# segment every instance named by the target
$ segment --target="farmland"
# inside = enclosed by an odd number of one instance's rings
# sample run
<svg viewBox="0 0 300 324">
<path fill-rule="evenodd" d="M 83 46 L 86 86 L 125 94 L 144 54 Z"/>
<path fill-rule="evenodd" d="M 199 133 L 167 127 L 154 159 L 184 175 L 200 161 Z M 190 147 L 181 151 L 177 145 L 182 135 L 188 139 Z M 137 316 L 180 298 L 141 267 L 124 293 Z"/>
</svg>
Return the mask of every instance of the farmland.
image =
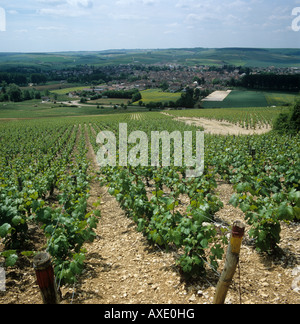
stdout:
<svg viewBox="0 0 300 324">
<path fill-rule="evenodd" d="M 111 105 L 117 104 L 121 104 L 123 102 L 127 103 L 128 100 L 118 99 L 104 99 L 96 101 L 89 105 L 72 104 L 68 99 L 63 103 L 59 102 L 55 103 L 51 102 L 47 103 L 43 103 L 39 100 L 35 100 L 22 102 L 18 103 L 0 103 L 0 118 L 8 119 L 12 118 L 27 119 L 35 118 L 52 117 L 57 117 L 70 116 L 74 117 L 78 116 L 99 115 L 115 113 L 115 111 Z M 146 108 L 136 107 L 130 106 L 127 110 L 127 112 L 136 111 L 142 111 Z M 100 109 L 96 106 L 101 104 L 108 105 Z M 119 109 L 119 113 L 126 112 L 122 109 Z"/>
<path fill-rule="evenodd" d="M 186 111 L 170 111 L 174 116 L 199 117 L 221 120 L 225 120 L 245 126 L 245 122 L 248 120 L 249 127 L 253 128 L 258 121 L 263 125 L 271 124 L 273 119 L 280 113 L 288 110 L 287 106 L 293 103 L 300 95 L 288 93 L 247 91 L 233 90 L 225 100 L 216 102 L 212 101 L 203 101 L 202 105 L 206 108 Z M 63 96 L 63 92 L 73 89 L 81 90 L 85 87 L 77 87 L 63 90 L 57 90 L 62 97 L 62 101 L 42 103 L 41 100 L 34 100 L 12 103 L 14 102 L 0 103 L 0 118 L 37 118 L 48 117 L 71 116 L 76 116 L 99 115 L 115 113 L 114 106 L 119 106 L 117 112 L 145 111 L 145 107 L 139 106 L 139 100 L 133 104 L 128 105 L 128 99 L 124 98 L 102 98 L 94 100 L 90 100 L 85 104 L 80 104 L 79 99 L 75 100 L 76 104 L 72 103 L 73 99 Z M 175 102 L 181 97 L 181 93 L 176 93 L 164 92 L 159 89 L 149 89 L 145 91 L 141 91 L 142 99 L 142 103 L 146 105 L 150 103 L 163 103 Z M 122 104 L 127 106 L 126 111 L 120 107 Z M 100 110 L 98 106 L 102 106 Z"/>
<path fill-rule="evenodd" d="M 151 102 L 158 103 L 156 102 L 161 102 L 163 103 L 171 101 L 175 101 L 179 99 L 181 95 L 180 93 L 174 93 L 164 92 L 160 90 L 154 89 L 149 89 L 151 90 L 146 90 L 141 92 L 142 98 L 142 102 L 146 104 Z"/>
<path fill-rule="evenodd" d="M 298 93 L 269 92 L 257 91 L 245 91 L 233 90 L 222 102 L 216 101 L 206 101 L 202 104 L 204 108 L 226 108 L 257 107 L 280 106 L 293 103 L 296 99 L 300 97 Z"/>
<path fill-rule="evenodd" d="M 61 89 L 56 89 L 51 92 L 54 93 L 55 93 L 59 95 L 63 95 L 70 92 L 81 91 L 87 88 L 87 86 L 79 86 L 77 87 L 72 87 Z"/>
<path fill-rule="evenodd" d="M 286 107 L 245 107 L 243 108 L 223 108 L 194 110 L 174 111 L 168 111 L 168 114 L 179 117 L 194 118 L 204 118 L 221 121 L 225 121 L 233 124 L 238 125 L 243 128 L 250 129 L 258 129 L 261 127 L 268 127 L 271 129 L 273 123 L 279 114 L 285 112 L 290 109 Z"/>
<path fill-rule="evenodd" d="M 210 282 L 216 282 L 223 263 L 224 254 L 228 243 L 226 236 L 234 219 L 238 218 L 247 224 L 247 232 L 241 257 L 243 300 L 249 302 L 281 302 L 283 296 L 289 304 L 297 301 L 297 293 L 290 289 L 292 280 L 291 271 L 297 264 L 299 247 L 297 241 L 291 244 L 286 233 L 291 232 L 297 237 L 298 226 L 295 222 L 299 216 L 299 136 L 279 135 L 273 132 L 258 136 L 205 135 L 205 167 L 203 176 L 197 179 L 184 178 L 186 168 L 173 166 L 169 168 L 137 167 L 124 168 L 108 166 L 98 170 L 95 159 L 99 146 L 96 142 L 97 133 L 103 130 L 112 130 L 118 139 L 119 123 L 127 123 L 129 133 L 139 130 L 150 136 L 151 131 L 196 131 L 196 127 L 187 125 L 161 113 L 142 112 L 95 117 L 53 118 L 30 120 L 2 121 L 0 126 L 1 150 L 1 252 L 7 266 L 8 284 L 10 288 L 11 271 L 30 271 L 26 265 L 37 251 L 47 249 L 54 260 L 55 272 L 60 281 L 64 302 L 68 303 L 70 296 L 68 292 L 70 286 L 75 296 L 75 302 L 136 302 L 141 298 L 147 302 L 149 297 L 158 302 L 207 302 L 213 295 L 213 291 L 204 278 Z M 18 286 L 1 295 L 0 299 L 17 302 L 13 296 L 20 293 Z M 23 291 L 29 291 L 32 297 L 25 297 L 24 301 L 39 298 L 35 288 L 23 283 Z M 151 286 L 154 294 L 141 297 L 136 292 L 136 287 L 141 291 L 145 289 L 144 283 Z M 117 283 L 120 290 L 120 279 L 127 287 L 127 292 L 116 296 L 113 287 Z M 272 290 L 274 273 L 281 275 L 281 289 Z M 183 294 L 184 284 L 179 284 L 181 276 L 192 278 L 194 283 L 185 285 L 189 293 Z M 269 257 L 267 252 L 281 247 L 282 251 L 279 257 Z M 153 260 L 164 263 L 170 269 L 166 271 L 158 270 Z M 230 119 L 221 115 L 222 110 L 213 110 L 215 119 Z M 174 115 L 189 116 L 193 111 L 173 111 Z M 99 252 L 108 264 L 90 264 L 100 257 Z M 238 302 L 238 294 L 234 288 L 231 292 L 231 301 Z M 97 286 L 101 294 L 90 295 L 91 286 Z M 261 115 L 271 122 L 269 110 L 262 110 Z M 264 262 L 270 262 L 273 275 L 262 266 Z M 256 286 L 257 281 L 269 276 L 263 287 Z M 94 272 L 94 279 L 83 269 L 88 265 Z M 249 279 L 256 293 L 247 292 Z M 234 113 L 242 115 L 248 111 L 235 108 Z M 254 271 L 252 260 L 264 270 Z M 153 250 L 149 255 L 144 252 L 146 245 Z M 152 282 L 140 280 L 144 273 Z M 162 291 L 161 295 L 156 293 L 158 284 Z M 228 117 L 234 112 L 224 109 Z M 259 109 L 251 108 L 250 112 L 255 114 Z M 282 265 L 288 262 L 287 271 Z M 145 274 L 151 270 L 151 277 Z M 177 282 L 178 288 L 171 288 Z M 132 267 L 127 275 L 127 267 Z M 118 267 L 111 266 L 115 261 Z M 199 289 L 203 292 L 197 295 Z"/>
</svg>

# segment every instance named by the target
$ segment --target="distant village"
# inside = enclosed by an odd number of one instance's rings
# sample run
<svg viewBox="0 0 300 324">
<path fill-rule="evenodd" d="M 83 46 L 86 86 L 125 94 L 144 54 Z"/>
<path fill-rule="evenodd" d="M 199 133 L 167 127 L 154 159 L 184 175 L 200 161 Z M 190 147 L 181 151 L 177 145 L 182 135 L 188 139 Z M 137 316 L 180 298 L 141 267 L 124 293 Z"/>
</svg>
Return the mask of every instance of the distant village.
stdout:
<svg viewBox="0 0 300 324">
<path fill-rule="evenodd" d="M 134 89 L 141 91 L 148 89 L 160 89 L 165 92 L 174 93 L 185 93 L 193 89 L 197 98 L 204 98 L 214 91 L 231 89 L 237 87 L 268 90 L 300 91 L 300 67 L 281 68 L 273 66 L 266 68 L 252 68 L 225 64 L 221 66 L 210 66 L 200 65 L 190 66 L 168 63 L 170 64 L 155 64 L 151 65 L 135 64 L 111 65 L 104 66 L 82 65 L 60 69 L 54 68 L 49 70 L 39 71 L 26 68 L 9 72 L 0 72 L 0 102 L 11 101 L 15 102 L 33 99 L 41 99 L 45 101 L 49 101 L 50 86 L 43 92 L 44 87 L 48 82 L 57 85 L 62 89 L 67 88 L 71 85 L 87 87 L 82 90 L 68 93 L 69 98 L 88 97 L 102 96 L 103 92 L 110 91 L 129 91 Z M 36 87 L 41 86 L 41 91 Z M 91 96 L 87 95 L 91 91 Z"/>
<path fill-rule="evenodd" d="M 73 82 L 81 80 L 83 76 L 99 76 L 99 78 L 94 78 L 91 83 L 95 85 L 86 89 L 87 91 L 100 92 L 111 90 L 126 90 L 137 89 L 141 91 L 146 89 L 157 88 L 170 92 L 180 92 L 187 88 L 197 88 L 208 93 L 218 90 L 223 90 L 236 85 L 246 74 L 252 74 L 273 73 L 278 75 L 283 74 L 300 74 L 300 68 L 280 68 L 276 67 L 260 68 L 237 67 L 229 65 L 224 65 L 223 67 L 211 66 L 195 66 L 191 67 L 178 65 L 130 65 L 119 65 L 96 68 L 92 66 L 82 66 L 73 70 L 69 69 L 65 71 L 52 71 L 52 73 L 57 73 L 56 77 L 65 78 L 61 83 Z M 69 93 L 70 98 L 77 93 Z"/>
</svg>

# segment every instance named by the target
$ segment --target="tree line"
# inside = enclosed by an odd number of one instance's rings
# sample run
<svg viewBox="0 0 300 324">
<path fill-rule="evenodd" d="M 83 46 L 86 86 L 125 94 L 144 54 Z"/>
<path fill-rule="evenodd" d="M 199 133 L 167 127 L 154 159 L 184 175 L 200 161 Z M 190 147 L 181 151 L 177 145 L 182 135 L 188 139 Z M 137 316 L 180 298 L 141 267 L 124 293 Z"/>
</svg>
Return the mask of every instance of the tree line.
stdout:
<svg viewBox="0 0 300 324">
<path fill-rule="evenodd" d="M 15 102 L 19 102 L 27 100 L 36 99 L 41 99 L 41 93 L 38 91 L 34 89 L 28 90 L 22 90 L 15 84 L 11 84 L 7 85 L 4 81 L 0 85 L 0 102 L 10 101 Z"/>
<path fill-rule="evenodd" d="M 133 102 L 135 102 L 141 100 L 142 98 L 141 94 L 138 89 L 133 89 L 131 90 L 108 90 L 101 93 L 92 92 L 88 91 L 80 91 L 77 93 L 80 97 L 81 95 L 82 102 L 86 102 L 86 97 L 90 97 L 91 100 L 95 100 L 103 98 L 110 98 L 127 99 Z"/>
<path fill-rule="evenodd" d="M 47 78 L 44 74 L 38 73 L 33 73 L 29 74 L 12 72 L 0 72 L 0 85 L 3 81 L 4 82 L 8 84 L 15 84 L 19 86 L 27 86 L 29 82 L 30 83 L 39 84 L 43 84 L 47 82 Z"/>
<path fill-rule="evenodd" d="M 178 100 L 174 101 L 164 102 L 166 103 L 160 102 L 150 102 L 146 104 L 144 106 L 150 110 L 157 108 L 168 108 L 166 107 L 175 108 L 193 108 L 197 106 L 197 102 L 205 97 L 206 97 L 212 92 L 209 90 L 201 90 L 198 88 L 194 89 L 187 87 L 181 95 L 181 96 Z M 202 108 L 200 102 L 198 108 Z M 142 102 L 140 102 L 140 105 L 142 105 Z"/>
<path fill-rule="evenodd" d="M 251 75 L 246 75 L 241 79 L 240 84 L 236 84 L 249 89 L 268 90 L 294 91 L 300 91 L 300 74 L 291 75 L 285 74 L 287 75 L 269 74 L 249 74 Z"/>
<path fill-rule="evenodd" d="M 111 90 L 105 91 L 102 93 L 102 97 L 105 96 L 109 98 L 117 98 L 132 99 L 133 101 L 134 102 L 139 100 L 142 98 L 140 93 L 138 89 L 133 89 L 131 90 Z"/>
</svg>

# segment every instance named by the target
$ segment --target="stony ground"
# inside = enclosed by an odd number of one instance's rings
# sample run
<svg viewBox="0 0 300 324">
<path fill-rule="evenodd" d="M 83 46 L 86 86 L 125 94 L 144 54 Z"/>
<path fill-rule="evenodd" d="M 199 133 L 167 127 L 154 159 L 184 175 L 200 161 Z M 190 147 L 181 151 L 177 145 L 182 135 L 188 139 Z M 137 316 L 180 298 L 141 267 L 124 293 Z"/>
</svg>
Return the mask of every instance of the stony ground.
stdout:
<svg viewBox="0 0 300 324">
<path fill-rule="evenodd" d="M 246 135 L 263 134 L 269 132 L 272 128 L 269 126 L 265 126 L 255 129 L 250 129 L 244 128 L 226 121 L 219 121 L 205 118 L 187 117 L 179 117 L 174 120 L 176 120 L 184 122 L 188 125 L 198 126 L 204 128 L 204 132 L 209 134 L 224 135 Z"/>
<path fill-rule="evenodd" d="M 89 200 L 89 209 L 94 208 L 92 204 L 100 199 L 101 220 L 96 231 L 97 235 L 96 241 L 85 246 L 88 251 L 85 271 L 77 284 L 61 288 L 63 304 L 169 304 L 211 304 L 219 277 L 224 265 L 222 261 L 217 273 L 208 269 L 207 277 L 201 277 L 189 282 L 183 280 L 175 264 L 176 251 L 167 253 L 156 247 L 151 247 L 141 233 L 137 233 L 135 224 L 123 212 L 114 198 L 109 195 L 106 188 L 101 188 L 96 178 L 91 184 L 91 196 Z M 300 302 L 300 223 L 282 224 L 281 242 L 280 246 L 282 253 L 275 257 L 257 253 L 246 231 L 240 255 L 240 262 L 232 284 L 225 302 L 236 304 L 240 303 L 255 304 L 267 303 L 278 304 L 296 304 Z M 38 304 L 42 302 L 30 259 L 22 258 L 17 267 L 7 271 L 6 292 L 0 292 L 0 304 Z M 239 210 L 228 204 L 230 198 L 233 192 L 232 186 L 220 181 L 217 191 L 225 206 L 217 213 L 216 218 L 231 225 L 235 219 L 243 219 L 243 213 Z M 39 249 L 45 242 L 40 230 L 32 226 L 30 233 L 35 244 L 34 248 Z M 89 158 L 92 162 L 91 173 L 97 171 L 94 152 L 89 144 Z"/>
</svg>

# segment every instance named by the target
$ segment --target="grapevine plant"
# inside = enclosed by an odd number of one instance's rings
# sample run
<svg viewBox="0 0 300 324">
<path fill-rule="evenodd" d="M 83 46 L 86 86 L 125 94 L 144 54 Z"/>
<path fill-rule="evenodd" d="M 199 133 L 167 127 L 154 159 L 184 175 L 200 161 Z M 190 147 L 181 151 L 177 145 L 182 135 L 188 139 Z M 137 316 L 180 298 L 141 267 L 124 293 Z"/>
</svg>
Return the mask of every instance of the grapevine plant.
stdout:
<svg viewBox="0 0 300 324">
<path fill-rule="evenodd" d="M 189 276 L 205 272 L 207 264 L 211 267 L 217 268 L 218 260 L 222 259 L 225 244 L 227 240 L 225 235 L 219 235 L 214 225 L 214 215 L 223 205 L 214 192 L 216 185 L 216 174 L 213 170 L 206 167 L 203 176 L 196 178 L 185 178 L 186 168 L 173 166 L 159 168 L 138 166 L 134 167 L 107 166 L 101 169 L 101 184 L 109 186 L 109 193 L 115 197 L 125 211 L 137 224 L 137 229 L 146 236 L 149 242 L 167 250 L 174 249 L 178 251 L 177 263 L 184 275 Z M 128 132 L 139 127 L 149 133 L 155 129 L 160 130 L 164 125 L 158 120 L 152 122 L 151 127 L 147 127 L 146 121 L 137 122 L 133 124 L 128 121 Z M 181 123 L 169 123 L 168 128 L 170 132 L 174 129 L 191 130 L 190 126 L 186 127 Z M 182 196 L 186 196 L 187 205 L 180 209 Z M 92 139 L 93 146 L 96 151 L 98 147 Z M 103 129 L 103 124 L 98 128 Z M 171 144 L 171 152 L 173 147 Z"/>
<path fill-rule="evenodd" d="M 93 212 L 87 213 L 87 200 L 89 196 L 89 179 L 88 170 L 89 164 L 86 158 L 86 148 L 83 132 L 76 127 L 65 125 L 55 124 L 50 127 L 44 128 L 40 125 L 23 129 L 23 140 L 29 139 L 21 142 L 18 136 L 19 128 L 6 129 L 7 133 L 3 136 L 10 137 L 11 146 L 1 146 L 2 151 L 0 185 L 0 236 L 5 248 L 1 255 L 5 258 L 6 266 L 13 266 L 17 263 L 19 255 L 31 256 L 37 251 L 23 251 L 28 236 L 29 225 L 35 223 L 43 230 L 47 239 L 46 249 L 52 257 L 55 274 L 61 284 L 73 283 L 82 271 L 86 252 L 83 248 L 83 243 L 93 241 L 95 235 L 94 230 L 97 224 L 99 212 Z M 57 202 L 55 207 L 47 202 L 53 195 L 56 190 Z M 73 156 L 75 144 L 78 154 Z M 76 143 L 77 133 L 79 138 Z M 42 138 L 43 142 L 38 140 Z"/>
<path fill-rule="evenodd" d="M 168 168 L 158 169 L 141 168 L 132 170 L 117 167 L 113 168 L 107 167 L 103 172 L 102 183 L 106 183 L 109 187 L 109 193 L 115 196 L 121 206 L 137 224 L 137 228 L 147 237 L 150 243 L 155 244 L 168 250 L 171 248 L 182 249 L 183 251 L 178 258 L 177 263 L 185 275 L 189 276 L 204 272 L 207 263 L 217 269 L 217 260 L 221 259 L 224 252 L 223 245 L 226 241 L 226 236 L 218 239 L 213 216 L 222 206 L 221 201 L 211 192 L 216 185 L 211 175 L 204 176 L 202 180 L 180 180 L 177 172 L 174 178 L 174 171 Z M 187 207 L 185 213 L 179 212 L 177 207 L 180 203 L 179 195 L 188 195 L 190 203 Z M 153 175 L 154 186 L 149 198 L 147 194 L 149 190 L 146 184 L 150 181 L 149 172 Z M 164 184 L 172 184 L 172 191 L 166 194 L 167 189 Z"/>
</svg>

